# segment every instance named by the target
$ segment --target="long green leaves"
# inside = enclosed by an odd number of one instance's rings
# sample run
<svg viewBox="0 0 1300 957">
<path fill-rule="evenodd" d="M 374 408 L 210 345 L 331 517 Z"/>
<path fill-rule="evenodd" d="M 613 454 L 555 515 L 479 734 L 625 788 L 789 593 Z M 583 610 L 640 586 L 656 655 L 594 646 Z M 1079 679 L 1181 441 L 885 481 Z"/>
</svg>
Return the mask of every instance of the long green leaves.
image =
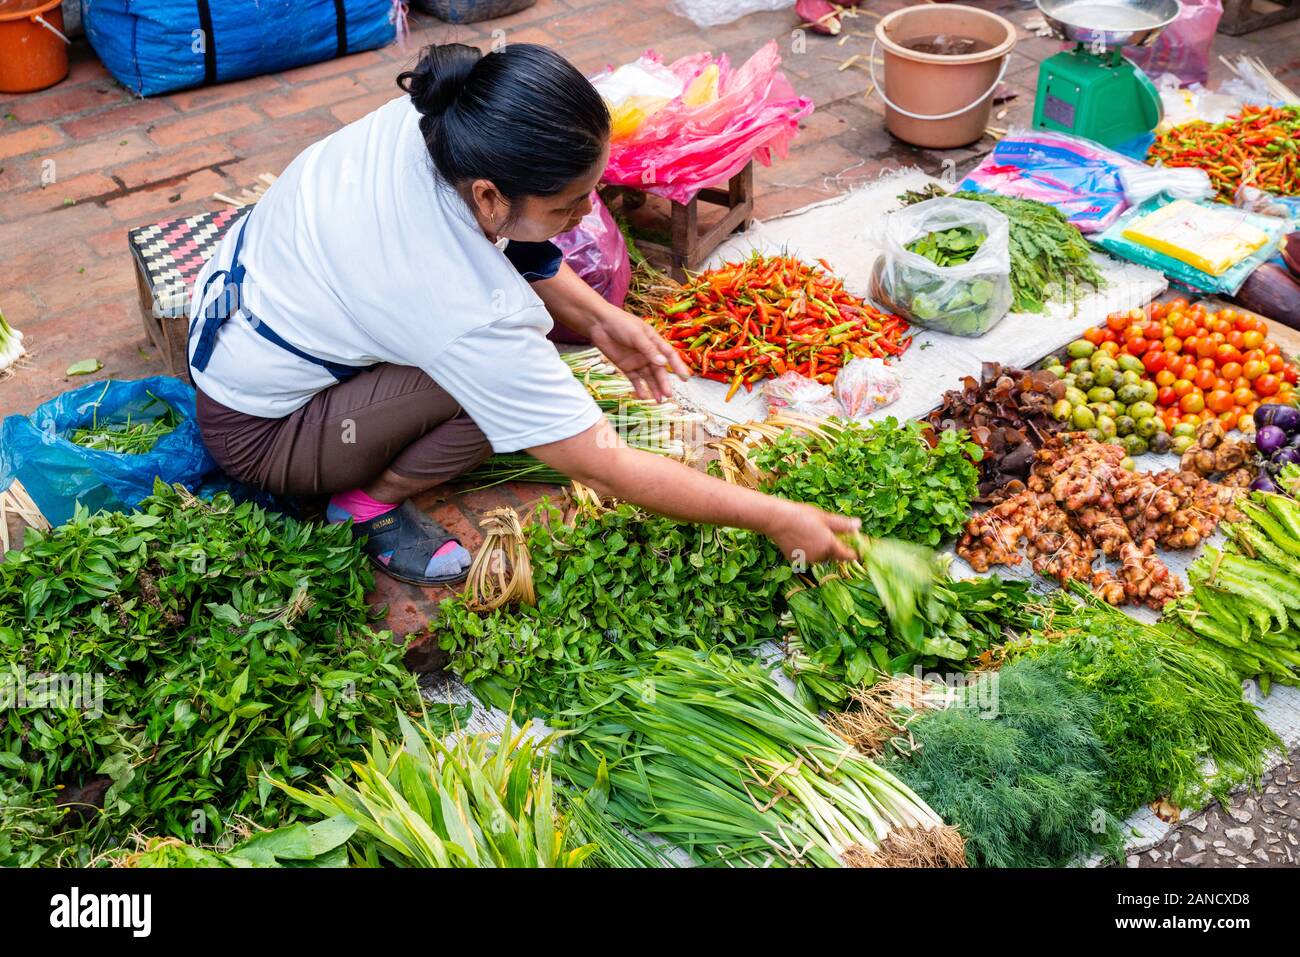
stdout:
<svg viewBox="0 0 1300 957">
<path fill-rule="evenodd" d="M 557 718 L 574 729 L 555 765 L 558 773 L 586 789 L 607 773 L 610 786 L 609 813 L 628 827 L 662 837 L 687 851 L 698 863 L 755 866 L 816 865 L 834 867 L 870 862 L 950 863 L 961 858 L 960 841 L 913 792 L 828 732 L 810 712 L 783 696 L 760 665 L 742 663 L 724 655 L 672 649 L 655 652 L 607 676 L 584 697 L 584 704 Z"/>
<path fill-rule="evenodd" d="M 527 725 L 496 743 L 488 735 L 453 735 L 450 744 L 398 714 L 402 742 L 388 742 L 376 732 L 364 761 L 354 763 L 350 782 L 332 773 L 327 780 L 327 788 L 311 793 L 277 781 L 276 786 L 326 819 L 341 816 L 357 825 L 357 833 L 349 845 L 354 865 L 372 865 L 379 862 L 401 867 L 471 868 L 494 867 L 531 868 L 577 868 L 595 849 L 594 845 L 575 846 L 556 811 L 549 763 L 545 755 L 554 738 L 534 742 Z"/>
</svg>

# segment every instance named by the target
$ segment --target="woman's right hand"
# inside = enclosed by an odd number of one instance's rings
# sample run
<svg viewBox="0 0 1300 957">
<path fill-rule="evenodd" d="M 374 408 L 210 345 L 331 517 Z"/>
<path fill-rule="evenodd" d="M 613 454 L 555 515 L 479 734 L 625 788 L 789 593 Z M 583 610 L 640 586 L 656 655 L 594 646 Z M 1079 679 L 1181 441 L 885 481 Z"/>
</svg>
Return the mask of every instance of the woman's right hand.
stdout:
<svg viewBox="0 0 1300 957">
<path fill-rule="evenodd" d="M 811 505 L 773 498 L 771 502 L 774 507 L 772 517 L 763 530 L 778 546 L 787 558 L 809 564 L 830 561 L 847 561 L 858 557 L 853 549 L 839 539 L 837 535 L 858 531 L 860 527 L 860 519 L 829 513 Z"/>
</svg>

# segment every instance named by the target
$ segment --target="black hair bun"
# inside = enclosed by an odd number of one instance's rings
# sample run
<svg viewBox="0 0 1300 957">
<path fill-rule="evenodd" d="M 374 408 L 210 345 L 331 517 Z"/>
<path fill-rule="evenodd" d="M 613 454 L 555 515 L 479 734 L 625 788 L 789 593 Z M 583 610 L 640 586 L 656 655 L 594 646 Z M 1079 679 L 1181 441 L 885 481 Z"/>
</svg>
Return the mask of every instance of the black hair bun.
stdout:
<svg viewBox="0 0 1300 957">
<path fill-rule="evenodd" d="M 472 72 L 483 56 L 475 47 L 459 43 L 429 45 L 422 52 L 418 63 L 414 69 L 400 73 L 397 79 L 399 87 L 408 92 L 417 110 L 424 116 L 441 116 L 455 101 L 467 83 Z"/>
</svg>

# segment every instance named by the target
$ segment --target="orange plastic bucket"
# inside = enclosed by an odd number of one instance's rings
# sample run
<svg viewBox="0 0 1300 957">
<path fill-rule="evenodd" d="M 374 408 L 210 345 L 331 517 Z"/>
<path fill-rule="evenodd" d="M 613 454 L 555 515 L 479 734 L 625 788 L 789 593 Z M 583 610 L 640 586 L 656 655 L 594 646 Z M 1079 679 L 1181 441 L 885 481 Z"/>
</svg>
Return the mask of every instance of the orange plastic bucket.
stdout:
<svg viewBox="0 0 1300 957">
<path fill-rule="evenodd" d="M 66 38 L 63 32 L 61 0 L 0 0 L 0 93 L 25 93 L 43 89 L 58 83 L 67 76 L 69 69 Z"/>
</svg>

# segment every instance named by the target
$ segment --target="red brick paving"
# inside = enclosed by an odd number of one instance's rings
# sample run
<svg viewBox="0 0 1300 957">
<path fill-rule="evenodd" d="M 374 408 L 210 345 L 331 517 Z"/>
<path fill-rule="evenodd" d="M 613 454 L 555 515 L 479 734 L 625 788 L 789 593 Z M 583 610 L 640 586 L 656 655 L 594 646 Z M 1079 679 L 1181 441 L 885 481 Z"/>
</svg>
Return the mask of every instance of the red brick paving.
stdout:
<svg viewBox="0 0 1300 957">
<path fill-rule="evenodd" d="M 706 31 L 667 11 L 667 0 L 540 0 L 534 7 L 508 17 L 470 25 L 449 25 L 413 12 L 411 42 L 273 75 L 140 101 L 115 83 L 82 40 L 73 45 L 70 77 L 52 90 L 25 96 L 0 96 L 0 307 L 25 332 L 33 354 L 19 373 L 0 383 L 0 415 L 25 411 L 72 385 L 62 373 L 76 359 L 98 357 L 105 367 L 95 378 L 136 378 L 164 372 L 139 323 L 134 273 L 124 239 L 128 227 L 216 208 L 210 194 L 252 186 L 260 172 L 279 172 L 303 147 L 397 95 L 393 80 L 423 43 L 457 40 L 485 48 L 498 39 L 552 44 L 587 73 L 626 61 L 652 46 L 669 59 L 700 50 L 726 52 L 737 65 L 770 39 L 780 42 L 795 90 L 817 103 L 787 159 L 757 170 L 757 215 L 767 217 L 815 202 L 894 166 L 915 164 L 937 173 L 946 157 L 965 163 L 990 147 L 987 138 L 973 147 L 941 154 L 895 142 L 882 128 L 880 99 L 864 96 L 871 81 L 864 69 L 837 69 L 854 52 L 866 57 L 875 20 L 905 0 L 876 0 L 846 24 L 847 39 L 808 36 L 804 53 L 792 53 L 790 40 L 799 20 L 791 9 L 753 15 Z M 545 491 L 528 485 L 466 495 L 427 494 L 419 502 L 472 544 L 477 544 L 477 517 L 498 503 L 522 507 Z M 1239 38 L 1216 37 L 1215 53 L 1254 52 L 1294 86 L 1300 85 L 1300 22 Z M 1029 118 L 1037 63 L 1057 47 L 1022 31 L 1006 81 L 1018 98 L 996 108 L 994 124 L 1005 128 Z M 392 625 L 399 634 L 420 633 L 439 594 L 385 580 L 379 596 L 390 603 Z M 1023 22 L 1030 13 L 1015 0 L 968 0 Z M 56 180 L 42 187 L 42 172 L 53 169 Z"/>
</svg>

